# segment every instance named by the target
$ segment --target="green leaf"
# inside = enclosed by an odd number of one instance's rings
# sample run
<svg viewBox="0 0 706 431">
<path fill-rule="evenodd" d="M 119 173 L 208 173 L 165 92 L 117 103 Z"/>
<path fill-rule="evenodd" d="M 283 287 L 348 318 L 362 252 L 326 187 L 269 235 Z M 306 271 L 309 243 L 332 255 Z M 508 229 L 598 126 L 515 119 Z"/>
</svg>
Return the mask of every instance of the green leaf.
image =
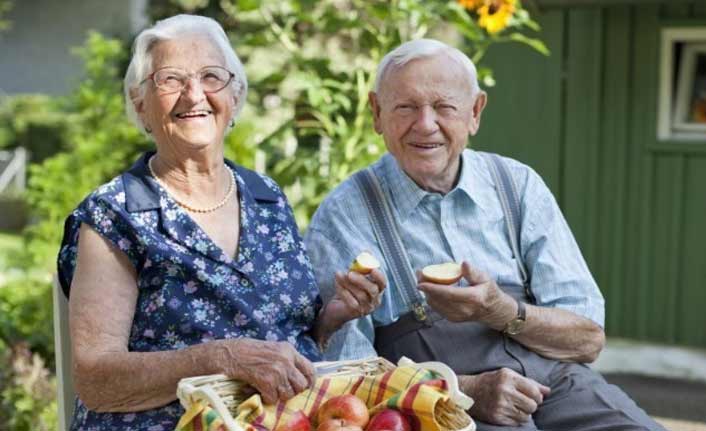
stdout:
<svg viewBox="0 0 706 431">
<path fill-rule="evenodd" d="M 508 36 L 511 40 L 525 44 L 531 47 L 538 52 L 546 56 L 550 56 L 550 51 L 542 41 L 538 39 L 528 37 L 520 33 L 513 33 Z"/>
</svg>

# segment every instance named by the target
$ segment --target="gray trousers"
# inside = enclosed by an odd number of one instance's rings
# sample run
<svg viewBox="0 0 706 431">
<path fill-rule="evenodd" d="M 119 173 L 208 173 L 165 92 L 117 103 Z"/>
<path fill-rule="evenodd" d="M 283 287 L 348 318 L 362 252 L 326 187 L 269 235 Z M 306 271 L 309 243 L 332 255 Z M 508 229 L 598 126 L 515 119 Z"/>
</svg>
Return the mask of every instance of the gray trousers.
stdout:
<svg viewBox="0 0 706 431">
<path fill-rule="evenodd" d="M 538 408 L 529 422 L 520 427 L 508 427 L 492 425 L 475 420 L 478 431 L 610 431 L 664 431 L 665 429 L 654 421 L 619 388 L 606 382 L 600 374 L 583 365 L 567 363 L 563 363 L 554 368 L 549 378 L 550 394 Z"/>
<path fill-rule="evenodd" d="M 533 415 L 532 420 L 521 427 L 506 427 L 489 425 L 476 420 L 478 431 L 527 431 L 531 430 L 552 431 L 620 431 L 653 430 L 664 431 L 663 427 L 656 423 L 619 388 L 606 382 L 600 374 L 581 364 L 560 362 L 542 357 L 499 332 L 474 322 L 451 323 L 430 311 L 430 324 L 418 323 L 411 314 L 403 316 L 396 322 L 390 325 L 376 328 L 375 346 L 378 353 L 395 364 L 403 355 L 417 362 L 438 361 L 446 363 L 458 374 L 477 374 L 506 367 L 551 388 L 551 392 Z M 519 296 L 523 292 L 517 288 L 510 291 Z"/>
</svg>

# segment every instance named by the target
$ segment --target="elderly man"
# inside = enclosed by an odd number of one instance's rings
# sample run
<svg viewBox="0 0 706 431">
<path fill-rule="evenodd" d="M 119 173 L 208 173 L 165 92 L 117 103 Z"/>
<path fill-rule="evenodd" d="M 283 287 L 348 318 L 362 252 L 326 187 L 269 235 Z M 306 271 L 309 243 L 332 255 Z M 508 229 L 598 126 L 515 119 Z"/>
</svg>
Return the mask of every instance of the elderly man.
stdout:
<svg viewBox="0 0 706 431">
<path fill-rule="evenodd" d="M 327 359 L 350 359 L 379 354 L 393 361 L 404 355 L 417 361 L 436 360 L 449 364 L 459 376 L 462 389 L 476 400 L 471 412 L 481 430 L 662 430 L 628 396 L 583 364 L 596 359 L 604 344 L 604 301 L 551 192 L 532 169 L 514 160 L 465 149 L 469 135 L 476 135 L 487 97 L 478 87 L 474 64 L 460 51 L 435 40 L 419 40 L 405 43 L 388 54 L 379 65 L 375 90 L 369 96 L 376 132 L 382 135 L 389 153 L 339 186 L 323 203 L 313 218 L 305 239 L 320 288 L 326 297 L 337 295 L 350 305 L 372 303 L 382 279 L 388 281 L 379 306 L 370 314 L 344 325 L 333 337 L 326 351 Z M 454 287 L 425 281 L 418 271 L 429 264 L 463 261 L 461 282 Z M 369 278 L 346 270 L 357 254 L 365 249 L 382 259 L 384 265 Z"/>
</svg>

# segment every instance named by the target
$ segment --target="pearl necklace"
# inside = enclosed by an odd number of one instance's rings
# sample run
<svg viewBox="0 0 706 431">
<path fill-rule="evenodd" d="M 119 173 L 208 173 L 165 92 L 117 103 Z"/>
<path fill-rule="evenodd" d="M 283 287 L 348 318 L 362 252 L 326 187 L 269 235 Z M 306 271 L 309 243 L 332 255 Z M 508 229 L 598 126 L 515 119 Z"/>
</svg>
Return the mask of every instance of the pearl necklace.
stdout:
<svg viewBox="0 0 706 431">
<path fill-rule="evenodd" d="M 213 212 L 224 206 L 231 197 L 236 188 L 236 182 L 233 170 L 226 166 L 226 168 L 230 174 L 230 180 L 229 188 L 222 200 L 212 207 L 206 208 L 196 208 L 176 198 L 174 193 L 168 188 L 166 184 L 159 179 L 153 170 L 152 163 L 154 156 L 151 156 L 147 164 L 150 173 L 158 184 L 167 192 L 178 205 L 190 212 L 199 213 L 208 213 Z"/>
</svg>

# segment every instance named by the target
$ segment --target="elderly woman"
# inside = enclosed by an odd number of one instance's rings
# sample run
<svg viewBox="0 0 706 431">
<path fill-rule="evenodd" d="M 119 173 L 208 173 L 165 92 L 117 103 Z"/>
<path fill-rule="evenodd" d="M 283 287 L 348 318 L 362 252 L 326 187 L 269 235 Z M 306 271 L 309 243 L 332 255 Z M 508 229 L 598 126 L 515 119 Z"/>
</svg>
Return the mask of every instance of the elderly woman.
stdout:
<svg viewBox="0 0 706 431">
<path fill-rule="evenodd" d="M 245 102 L 247 83 L 243 68 L 220 25 L 207 17 L 180 15 L 165 20 L 142 32 L 135 41 L 134 53 L 125 78 L 126 109 L 130 118 L 153 138 L 157 149 L 142 156 L 130 169 L 90 194 L 67 219 L 58 263 L 63 290 L 69 295 L 74 381 L 78 396 L 72 429 L 109 430 L 172 430 L 182 412 L 174 394 L 180 378 L 218 372 L 248 382 L 270 403 L 289 398 L 312 385 L 314 377 L 313 361 L 320 359 L 319 345 L 345 322 L 369 312 L 379 303 L 380 295 L 363 276 L 353 273 L 338 275 L 340 289 L 331 301 L 322 306 L 311 268 L 286 198 L 273 180 L 224 160 L 223 140 Z M 385 285 L 381 274 L 372 273 L 378 287 Z"/>
</svg>

